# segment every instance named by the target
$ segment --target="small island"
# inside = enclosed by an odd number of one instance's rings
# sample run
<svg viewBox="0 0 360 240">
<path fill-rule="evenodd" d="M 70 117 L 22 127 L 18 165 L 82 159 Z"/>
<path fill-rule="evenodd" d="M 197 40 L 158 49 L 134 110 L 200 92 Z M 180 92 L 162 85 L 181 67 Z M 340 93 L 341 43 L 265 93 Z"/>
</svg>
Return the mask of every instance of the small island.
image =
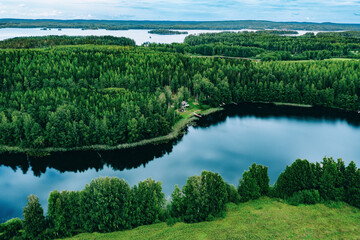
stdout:
<svg viewBox="0 0 360 240">
<path fill-rule="evenodd" d="M 184 31 L 183 32 L 179 31 L 170 30 L 162 29 L 154 29 L 156 30 L 151 30 L 147 32 L 151 34 L 166 35 L 173 35 L 188 34 L 188 32 Z"/>
</svg>

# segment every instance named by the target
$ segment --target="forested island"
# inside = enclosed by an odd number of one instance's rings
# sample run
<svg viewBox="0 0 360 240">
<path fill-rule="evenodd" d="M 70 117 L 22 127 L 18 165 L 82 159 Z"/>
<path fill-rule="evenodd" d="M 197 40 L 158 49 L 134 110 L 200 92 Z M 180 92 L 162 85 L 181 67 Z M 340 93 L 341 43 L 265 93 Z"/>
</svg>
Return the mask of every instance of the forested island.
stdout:
<svg viewBox="0 0 360 240">
<path fill-rule="evenodd" d="M 151 30 L 147 33 L 153 34 L 164 35 L 173 35 L 188 34 L 188 32 L 184 31 L 167 30 L 165 29 L 154 29 L 156 30 Z"/>
<path fill-rule="evenodd" d="M 359 58 L 360 38 L 331 36 L 312 36 L 290 37 L 264 33 L 218 33 L 187 37 L 184 44 L 152 44 L 142 47 L 134 47 L 134 43 L 131 39 L 108 37 L 44 37 L 16 38 L 0 42 L 1 48 L 11 48 L 0 50 L 1 63 L 0 68 L 0 139 L 1 151 L 20 152 L 47 150 L 52 151 L 87 147 L 93 149 L 110 149 L 121 145 L 164 136 L 174 131 L 174 126 L 182 119 L 192 117 L 191 112 L 185 115 L 181 113 L 183 109 L 182 102 L 196 103 L 200 110 L 212 108 L 231 103 L 254 102 L 276 102 L 322 106 L 355 111 L 359 111 L 360 78 L 359 73 L 360 61 L 354 60 L 342 61 L 338 60 L 318 61 L 268 61 L 273 60 L 320 59 L 338 57 Z M 262 61 L 243 60 L 239 57 L 255 57 L 259 55 Z M 214 58 L 208 56 L 219 54 L 236 58 Z M 205 55 L 206 57 L 193 56 L 188 53 Z M 115 44 L 123 46 L 99 46 Z M 73 46 L 58 46 L 64 44 Z"/>
<path fill-rule="evenodd" d="M 10 239 L 14 237 L 18 239 L 49 239 L 67 237 L 82 233 L 123 231 L 141 226 L 164 222 L 171 226 L 179 222 L 196 223 L 218 219 L 227 218 L 227 209 L 232 208 L 237 205 L 243 207 L 246 202 L 255 200 L 265 196 L 272 198 L 272 202 L 284 202 L 295 206 L 317 204 L 313 212 L 317 217 L 333 208 L 341 208 L 347 212 L 347 217 L 352 210 L 351 221 L 346 222 L 353 229 L 347 229 L 343 219 L 337 226 L 342 227 L 341 238 L 347 238 L 357 234 L 356 226 L 360 217 L 357 207 L 360 207 L 360 171 L 352 161 L 347 167 L 342 159 L 335 160 L 325 157 L 321 163 L 311 163 L 306 160 L 297 160 L 283 171 L 278 178 L 274 186 L 269 186 L 268 168 L 254 163 L 249 169 L 243 173 L 237 188 L 225 182 L 219 174 L 207 171 L 203 171 L 200 176 L 189 177 L 186 183 L 181 189 L 176 185 L 169 201 L 165 199 L 161 183 L 150 179 L 143 181 L 132 187 L 124 180 L 109 177 L 95 179 L 81 191 L 54 191 L 49 194 L 47 215 L 45 219 L 43 210 L 36 195 L 30 195 L 26 206 L 23 211 L 24 221 L 18 218 L 12 219 L 0 225 L 0 239 Z M 274 224 L 278 226 L 280 221 L 273 212 L 272 225 L 267 227 L 265 234 L 273 234 L 277 237 L 279 233 L 272 233 Z M 326 229 L 333 234 L 337 231 L 330 225 Z M 315 232 L 317 237 L 324 238 L 324 232 Z M 326 208 L 315 211 L 321 204 L 325 204 Z M 233 233 L 232 236 L 249 231 L 244 229 L 239 233 Z M 336 216 L 340 221 L 341 212 L 339 211 Z M 244 216 L 237 216 L 236 220 L 240 221 Z M 287 227 L 286 232 L 292 231 Z M 353 207 L 346 206 L 345 202 Z M 302 229 L 307 227 L 297 226 Z M 266 211 L 270 205 L 266 205 Z"/>
</svg>

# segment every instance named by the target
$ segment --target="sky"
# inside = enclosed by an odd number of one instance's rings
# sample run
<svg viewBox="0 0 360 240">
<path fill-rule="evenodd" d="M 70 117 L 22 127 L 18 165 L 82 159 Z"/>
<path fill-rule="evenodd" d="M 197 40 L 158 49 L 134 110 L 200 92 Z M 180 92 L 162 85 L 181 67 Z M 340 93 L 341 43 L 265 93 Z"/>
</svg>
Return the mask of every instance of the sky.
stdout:
<svg viewBox="0 0 360 240">
<path fill-rule="evenodd" d="M 360 0 L 21 0 L 0 0 L 0 18 L 52 19 L 95 19 L 118 20 L 179 20 L 188 21 L 195 20 L 199 21 L 232 20 L 259 20 L 282 21 L 317 22 L 356 23 L 360 23 Z"/>
</svg>

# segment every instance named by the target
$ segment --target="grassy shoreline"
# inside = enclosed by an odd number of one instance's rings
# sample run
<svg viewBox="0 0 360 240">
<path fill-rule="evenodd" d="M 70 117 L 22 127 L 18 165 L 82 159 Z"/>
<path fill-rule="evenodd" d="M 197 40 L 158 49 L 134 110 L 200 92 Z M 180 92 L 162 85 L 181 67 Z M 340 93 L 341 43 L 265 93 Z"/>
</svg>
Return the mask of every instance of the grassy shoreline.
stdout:
<svg viewBox="0 0 360 240">
<path fill-rule="evenodd" d="M 157 137 L 149 139 L 145 139 L 138 142 L 132 143 L 128 143 L 120 144 L 115 146 L 103 145 L 96 145 L 76 147 L 69 148 L 53 147 L 38 149 L 25 148 L 8 146 L 0 146 L 0 153 L 26 153 L 30 155 L 39 156 L 48 155 L 53 152 L 58 152 L 81 151 L 90 151 L 88 150 L 96 151 L 100 151 L 117 150 L 137 147 L 142 146 L 149 144 L 154 144 L 166 142 L 174 139 L 182 135 L 182 130 L 186 128 L 189 124 L 197 119 L 197 118 L 189 114 L 186 118 L 180 120 L 172 127 L 172 131 L 168 134 L 164 136 Z M 204 116 L 223 110 L 223 108 L 209 108 L 211 109 L 202 110 L 196 113 Z"/>
<path fill-rule="evenodd" d="M 161 223 L 143 226 L 130 230 L 108 233 L 83 233 L 67 239 L 95 239 L 99 240 L 104 239 L 214 239 L 358 239 L 360 235 L 360 228 L 357 227 L 360 220 L 360 210 L 344 203 L 340 203 L 336 206 L 330 207 L 323 204 L 291 206 L 285 203 L 280 200 L 266 197 L 258 199 L 236 205 L 232 203 L 228 204 L 225 218 L 220 218 L 210 222 L 204 222 L 189 224 L 181 222 L 169 227 L 166 223 Z"/>
</svg>

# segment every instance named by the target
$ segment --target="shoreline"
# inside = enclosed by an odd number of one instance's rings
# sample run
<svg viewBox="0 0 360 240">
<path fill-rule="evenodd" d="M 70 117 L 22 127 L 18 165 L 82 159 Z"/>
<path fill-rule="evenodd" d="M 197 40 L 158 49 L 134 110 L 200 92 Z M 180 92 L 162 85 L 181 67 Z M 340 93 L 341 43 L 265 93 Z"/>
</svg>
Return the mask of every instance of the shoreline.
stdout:
<svg viewBox="0 0 360 240">
<path fill-rule="evenodd" d="M 37 157 L 49 156 L 51 153 L 60 152 L 83 151 L 110 151 L 115 150 L 128 149 L 146 145 L 151 144 L 158 144 L 162 143 L 167 142 L 183 135 L 183 130 L 189 126 L 193 122 L 197 120 L 198 118 L 194 116 L 189 116 L 188 118 L 182 119 L 177 122 L 172 128 L 171 132 L 166 135 L 153 138 L 147 139 L 132 143 L 124 143 L 117 145 L 113 146 L 105 145 L 95 145 L 75 147 L 68 148 L 56 147 L 50 147 L 38 149 L 15 147 L 3 145 L 0 145 L 0 154 L 26 154 L 30 156 Z M 317 105 L 301 104 L 291 103 L 275 102 L 257 101 L 255 102 L 250 102 L 247 104 L 268 104 L 279 107 L 284 106 L 298 108 L 313 108 Z M 212 108 L 198 112 L 203 116 L 209 115 L 216 112 L 223 111 L 225 106 L 233 105 L 235 103 L 231 103 L 220 107 Z M 360 115 L 360 111 L 355 111 L 338 108 L 330 107 L 330 109 L 356 113 Z M 237 103 L 236 106 L 241 103 Z"/>
<path fill-rule="evenodd" d="M 169 141 L 175 139 L 183 134 L 182 130 L 183 130 L 189 126 L 189 124 L 197 120 L 197 117 L 191 116 L 187 118 L 179 121 L 172 127 L 172 131 L 166 135 L 153 138 L 147 139 L 132 143 L 125 143 L 114 146 L 104 145 L 95 145 L 76 147 L 69 148 L 55 147 L 51 147 L 39 149 L 23 148 L 0 145 L 0 154 L 8 153 L 13 154 L 28 154 L 31 156 L 45 156 L 49 155 L 54 152 L 59 152 L 82 151 L 105 151 L 118 150 L 138 147 L 150 144 L 156 144 Z M 199 112 L 204 116 L 209 115 L 216 112 L 224 110 L 224 108 L 219 107 L 217 108 L 212 108 Z"/>
</svg>

